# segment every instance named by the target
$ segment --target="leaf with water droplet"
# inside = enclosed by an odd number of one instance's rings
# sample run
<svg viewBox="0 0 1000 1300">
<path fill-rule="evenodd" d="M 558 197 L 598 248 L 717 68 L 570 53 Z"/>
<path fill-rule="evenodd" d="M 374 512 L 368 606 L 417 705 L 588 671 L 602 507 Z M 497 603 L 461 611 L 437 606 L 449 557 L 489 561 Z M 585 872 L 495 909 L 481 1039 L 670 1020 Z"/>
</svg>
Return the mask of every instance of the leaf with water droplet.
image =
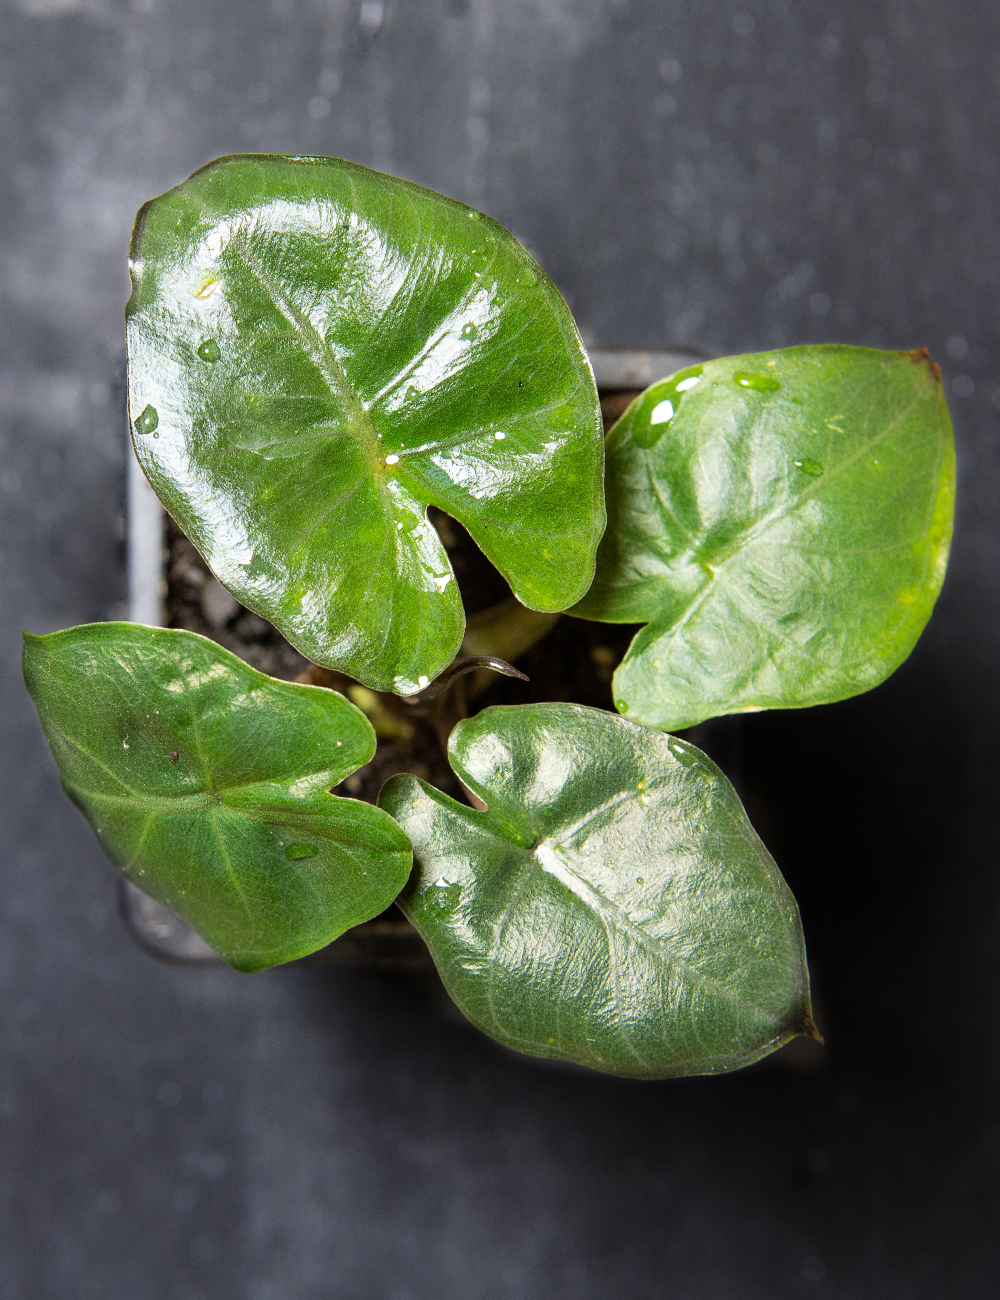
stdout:
<svg viewBox="0 0 1000 1300">
<path fill-rule="evenodd" d="M 780 381 L 772 375 L 743 371 L 736 371 L 733 375 L 733 379 L 739 387 L 762 393 L 778 392 L 782 386 Z"/>
<path fill-rule="evenodd" d="M 412 776 L 396 776 L 384 785 L 378 803 L 395 817 L 414 843 L 414 871 L 398 903 L 426 941 L 449 993 L 473 1024 L 502 1043 L 533 1055 L 567 1059 L 614 1074 L 648 1078 L 729 1071 L 753 1062 L 812 1027 L 803 937 L 794 898 L 746 817 L 734 789 L 706 755 L 689 766 L 676 761 L 666 736 L 605 712 L 567 703 L 488 708 L 453 730 L 448 759 L 459 777 L 488 807 L 477 812 Z"/>
<path fill-rule="evenodd" d="M 460 905 L 462 893 L 462 885 L 458 882 L 449 882 L 440 880 L 435 882 L 428 894 L 428 905 L 435 909 L 451 913 L 455 911 Z"/>
<path fill-rule="evenodd" d="M 701 755 L 695 747 L 674 736 L 668 736 L 667 741 L 667 746 L 671 754 L 685 767 L 691 767 L 697 764 Z"/>
<path fill-rule="evenodd" d="M 137 434 L 146 435 L 154 432 L 158 426 L 158 413 L 152 405 L 147 404 L 133 422 Z"/>
<path fill-rule="evenodd" d="M 638 448 L 649 449 L 656 445 L 680 409 L 685 398 L 701 381 L 703 366 L 699 364 L 685 369 L 653 386 L 643 395 L 633 420 L 631 430 L 633 442 Z"/>
<path fill-rule="evenodd" d="M 259 970 L 312 952 L 389 906 L 408 876 L 412 858 L 405 835 L 386 814 L 367 804 L 333 796 L 328 790 L 373 757 L 376 736 L 362 713 L 335 691 L 278 681 L 258 672 L 213 642 L 192 633 L 123 623 L 91 624 L 45 636 L 25 635 L 23 671 L 67 794 L 84 814 L 113 863 L 138 887 L 179 914 L 230 964 L 242 970 Z"/>
<path fill-rule="evenodd" d="M 453 659 L 463 638 L 464 610 L 446 551 L 425 511 L 432 502 L 463 524 L 524 605 L 544 612 L 564 610 L 588 589 L 604 521 L 602 427 L 592 372 L 573 319 L 555 287 L 509 234 L 489 218 L 415 185 L 337 159 L 242 156 L 220 159 L 142 209 L 132 238 L 133 293 L 128 306 L 130 400 L 136 412 L 148 400 L 170 414 L 168 438 L 136 441 L 139 461 L 159 496 L 222 582 L 242 604 L 271 621 L 307 657 L 384 691 L 438 675 Z M 239 560 L 251 547 L 263 557 L 266 581 L 252 582 Z M 177 365 L 177 351 L 205 362 L 208 331 L 226 364 Z M 530 380 L 523 389 L 497 380 L 500 373 Z M 418 520 L 415 528 L 395 528 L 402 514 Z M 406 293 L 381 292 L 403 276 Z"/>
<path fill-rule="evenodd" d="M 628 408 L 606 439 L 609 525 L 600 548 L 595 583 L 573 612 L 603 622 L 645 622 L 614 676 L 616 706 L 636 721 L 667 730 L 682 729 L 719 714 L 826 703 L 856 695 L 878 684 L 907 657 L 931 613 L 946 570 L 952 525 L 955 474 L 952 429 L 937 369 L 924 352 L 896 353 L 831 345 L 712 360 L 666 424 L 650 427 L 649 417 L 677 388 L 676 379 L 654 385 Z M 671 436 L 653 437 L 662 426 Z"/>
<path fill-rule="evenodd" d="M 317 856 L 320 852 L 320 848 L 317 844 L 301 843 L 290 843 L 285 848 L 285 857 L 291 861 L 299 861 Z"/>
</svg>

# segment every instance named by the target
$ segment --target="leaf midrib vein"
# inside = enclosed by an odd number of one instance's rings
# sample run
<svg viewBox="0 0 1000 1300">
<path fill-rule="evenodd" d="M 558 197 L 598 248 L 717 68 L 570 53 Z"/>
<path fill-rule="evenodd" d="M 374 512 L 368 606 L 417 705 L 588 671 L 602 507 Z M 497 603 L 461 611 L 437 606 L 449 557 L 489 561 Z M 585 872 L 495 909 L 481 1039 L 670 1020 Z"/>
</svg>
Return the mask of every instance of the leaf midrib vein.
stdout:
<svg viewBox="0 0 1000 1300">
<path fill-rule="evenodd" d="M 125 795 L 87 789 L 72 781 L 66 781 L 67 785 L 77 794 L 88 801 L 130 805 L 143 809 L 152 809 L 171 814 L 186 811 L 187 809 L 213 811 L 221 804 L 230 811 L 249 816 L 254 816 L 254 809 L 241 805 L 235 806 L 227 802 L 225 795 L 243 791 L 252 791 L 261 787 L 274 786 L 274 782 L 261 781 L 229 786 L 216 792 L 209 789 L 182 793 L 153 795 L 126 788 L 129 792 Z M 278 811 L 285 810 L 286 805 L 271 802 L 267 805 Z M 324 780 L 328 775 L 332 786 L 335 780 L 334 774 L 324 772 Z"/>
<path fill-rule="evenodd" d="M 683 616 L 664 629 L 665 636 L 672 641 L 678 636 L 716 588 L 716 581 L 721 570 L 737 559 L 744 557 L 750 548 L 765 541 L 775 525 L 796 512 L 859 459 L 887 438 L 895 428 L 906 419 L 921 400 L 919 394 L 875 437 L 865 442 L 814 485 L 806 489 L 779 509 L 759 521 L 728 545 L 725 552 L 708 560 L 701 556 L 702 563 L 710 564 L 712 572 L 705 575 L 707 580 L 704 586 L 691 597 Z M 648 622 L 655 623 L 655 614 Z"/>
<path fill-rule="evenodd" d="M 356 393 L 335 354 L 306 313 L 284 294 L 280 286 L 249 249 L 249 234 L 245 230 L 240 232 L 243 241 L 233 239 L 228 246 L 257 280 L 276 308 L 295 330 L 323 376 L 333 396 L 342 402 L 363 433 L 362 441 L 372 462 L 373 476 L 377 479 L 381 476 L 374 472 L 381 464 L 381 452 L 377 445 L 377 431 L 371 419 L 369 408 Z M 429 444 L 418 451 L 406 453 L 401 449 L 399 454 L 412 456 L 426 454 L 474 440 L 496 429 L 474 429 L 457 438 Z M 426 342 L 420 353 L 392 384 L 383 389 L 372 401 L 371 406 L 401 385 L 404 379 L 412 374 L 414 366 L 441 339 L 434 337 Z M 212 211 L 202 198 L 186 186 L 182 186 L 184 193 L 204 213 Z M 561 398 L 538 411 L 531 411 L 530 416 L 544 414 L 562 402 Z M 465 297 L 474 291 L 472 286 Z"/>
<path fill-rule="evenodd" d="M 289 297 L 249 249 L 249 238 L 245 234 L 242 241 L 233 240 L 230 247 L 266 292 L 276 308 L 296 331 L 305 349 L 310 355 L 326 381 L 333 395 L 341 401 L 351 419 L 361 434 L 361 439 L 370 457 L 375 461 L 377 432 L 365 406 L 353 389 L 342 366 L 307 314 Z"/>
<path fill-rule="evenodd" d="M 674 966 L 684 978 L 698 986 L 710 989 L 739 1009 L 745 1009 L 769 1019 L 779 1027 L 782 1022 L 781 1016 L 743 998 L 715 980 L 697 971 L 670 950 L 669 941 L 648 935 L 634 923 L 621 906 L 607 898 L 568 866 L 562 856 L 555 852 L 562 842 L 543 838 L 534 851 L 515 844 L 504 836 L 480 826 L 507 848 L 514 847 L 533 860 L 532 867 L 525 863 L 526 877 L 506 906 L 500 924 L 505 930 L 514 905 L 523 896 L 525 884 L 533 878 L 535 864 L 555 879 L 560 879 L 537 855 L 537 848 L 547 846 L 566 873 L 579 887 L 563 882 L 577 898 L 592 910 L 606 928 L 608 914 L 622 922 L 624 928 L 640 945 L 652 950 L 665 966 Z M 600 808 L 572 828 L 570 833 L 574 833 L 602 812 L 620 804 L 628 795 L 625 791 L 602 804 Z"/>
<path fill-rule="evenodd" d="M 608 914 L 640 945 L 654 952 L 664 963 L 674 965 L 687 980 L 700 987 L 708 988 L 739 1009 L 746 1009 L 773 1021 L 776 1025 L 781 1023 L 781 1016 L 743 998 L 724 985 L 696 970 L 681 958 L 672 952 L 668 941 L 648 935 L 633 921 L 619 904 L 608 898 L 567 864 L 564 858 L 555 852 L 553 841 L 543 841 L 538 847 L 547 847 L 569 880 L 561 880 L 578 898 L 595 912 L 606 927 Z M 538 854 L 537 848 L 534 855 L 541 868 L 557 879 L 561 879 L 561 874 L 552 870 Z"/>
</svg>

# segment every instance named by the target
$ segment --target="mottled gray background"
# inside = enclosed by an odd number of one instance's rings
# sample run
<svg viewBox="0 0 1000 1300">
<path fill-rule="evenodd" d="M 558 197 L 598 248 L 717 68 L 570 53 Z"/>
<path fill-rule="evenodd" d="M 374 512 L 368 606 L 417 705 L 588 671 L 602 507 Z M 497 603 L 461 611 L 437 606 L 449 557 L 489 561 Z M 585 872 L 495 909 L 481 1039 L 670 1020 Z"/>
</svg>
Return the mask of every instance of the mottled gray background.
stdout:
<svg viewBox="0 0 1000 1300">
<path fill-rule="evenodd" d="M 986 1296 L 1000 1268 L 997 782 L 997 521 L 1000 9 L 993 0 L 126 0 L 0 0 L 0 495 L 4 758 L 0 920 L 0 1295 L 18 1300 L 552 1300 Z M 431 987 L 387 975 L 199 972 L 159 967 L 134 948 L 115 916 L 112 874 L 81 818 L 62 796 L 17 669 L 18 635 L 104 617 L 120 608 L 122 439 L 115 386 L 122 359 L 127 237 L 136 206 L 217 154 L 246 150 L 333 153 L 396 172 L 482 207 L 511 228 L 556 278 L 593 343 L 680 344 L 724 352 L 821 339 L 931 348 L 944 367 L 959 443 L 960 507 L 951 575 L 931 627 L 908 665 L 872 696 L 822 710 L 750 719 L 746 751 L 752 813 L 801 900 L 828 1047 L 813 1070 L 777 1064 L 726 1079 L 634 1085 L 506 1055 L 449 1015 Z"/>
</svg>

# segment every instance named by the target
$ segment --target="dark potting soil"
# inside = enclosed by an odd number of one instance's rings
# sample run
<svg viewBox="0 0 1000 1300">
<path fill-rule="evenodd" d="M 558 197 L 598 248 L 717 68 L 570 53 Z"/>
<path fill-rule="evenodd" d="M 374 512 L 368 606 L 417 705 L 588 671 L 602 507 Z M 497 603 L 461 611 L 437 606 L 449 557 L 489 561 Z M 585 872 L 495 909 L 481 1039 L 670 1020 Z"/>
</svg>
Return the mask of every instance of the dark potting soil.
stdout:
<svg viewBox="0 0 1000 1300">
<path fill-rule="evenodd" d="M 450 726 L 460 717 L 491 705 L 565 700 L 612 711 L 611 679 L 638 626 L 595 623 L 565 616 L 539 641 L 518 658 L 517 667 L 531 679 L 527 682 L 500 676 L 471 703 L 464 699 L 470 678 L 460 679 L 446 700 L 424 707 L 391 695 L 371 692 L 345 675 L 311 665 L 268 621 L 243 607 L 212 575 L 202 557 L 172 519 L 167 520 L 168 565 L 165 625 L 199 633 L 216 641 L 262 672 L 282 680 L 302 680 L 339 690 L 365 711 L 375 727 L 378 743 L 375 757 L 336 788 L 336 793 L 375 803 L 382 784 L 392 775 L 409 771 L 458 799 L 466 798 L 447 761 L 443 747 Z M 467 614 L 472 615 L 511 596 L 509 585 L 458 523 L 433 507 L 429 513 L 447 549 Z M 601 399 L 607 429 L 635 393 L 613 393 Z"/>
</svg>

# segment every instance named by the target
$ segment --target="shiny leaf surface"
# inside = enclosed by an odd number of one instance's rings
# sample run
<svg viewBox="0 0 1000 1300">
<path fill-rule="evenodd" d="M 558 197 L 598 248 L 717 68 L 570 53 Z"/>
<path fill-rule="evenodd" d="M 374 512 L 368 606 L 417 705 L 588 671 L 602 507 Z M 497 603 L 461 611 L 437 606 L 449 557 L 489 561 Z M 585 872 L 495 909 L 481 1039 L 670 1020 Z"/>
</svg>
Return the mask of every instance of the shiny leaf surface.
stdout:
<svg viewBox="0 0 1000 1300">
<path fill-rule="evenodd" d="M 463 609 L 449 560 L 425 508 L 434 503 L 463 524 L 525 605 L 538 610 L 563 610 L 587 591 L 604 522 L 602 429 L 592 373 L 572 317 L 555 287 L 511 236 L 488 217 L 428 190 L 337 159 L 258 156 L 222 158 L 141 209 L 134 232 L 128 325 L 130 409 L 136 454 L 158 494 L 223 582 L 243 604 L 269 619 L 311 660 L 348 673 L 375 689 L 414 693 L 453 659 L 463 638 Z"/>
<path fill-rule="evenodd" d="M 255 971 L 311 952 L 388 907 L 407 878 L 412 860 L 407 838 L 387 815 L 367 804 L 330 795 L 329 789 L 368 760 L 376 748 L 373 730 L 361 712 L 335 692 L 271 680 L 203 636 L 124 623 L 90 624 L 45 636 L 25 635 L 23 663 L 26 682 L 59 769 L 63 788 L 87 819 L 109 857 L 138 888 L 177 911 L 231 966 Z"/>
<path fill-rule="evenodd" d="M 952 429 L 937 369 L 924 352 L 898 353 L 820 345 L 708 362 L 654 385 L 629 407 L 607 438 L 608 529 L 600 549 L 595 584 L 573 613 L 608 622 L 645 622 L 614 677 L 615 704 L 632 719 L 663 729 L 678 730 L 715 715 L 768 708 L 800 707 L 843 699 L 876 686 L 907 657 L 927 621 L 944 579 L 952 529 L 955 471 Z"/>
<path fill-rule="evenodd" d="M 728 1071 L 748 1064 L 812 1027 L 803 938 L 796 903 L 722 772 L 695 747 L 604 712 L 566 703 L 490 708 L 454 728 L 448 756 L 457 774 L 489 807 L 475 812 L 412 776 L 396 776 L 384 786 L 379 801 L 405 829 L 414 846 L 414 872 L 398 902 L 426 941 L 451 996 L 474 1025 L 511 1048 L 539 1056 L 565 1058 L 610 1073 L 647 1078 Z"/>
</svg>

